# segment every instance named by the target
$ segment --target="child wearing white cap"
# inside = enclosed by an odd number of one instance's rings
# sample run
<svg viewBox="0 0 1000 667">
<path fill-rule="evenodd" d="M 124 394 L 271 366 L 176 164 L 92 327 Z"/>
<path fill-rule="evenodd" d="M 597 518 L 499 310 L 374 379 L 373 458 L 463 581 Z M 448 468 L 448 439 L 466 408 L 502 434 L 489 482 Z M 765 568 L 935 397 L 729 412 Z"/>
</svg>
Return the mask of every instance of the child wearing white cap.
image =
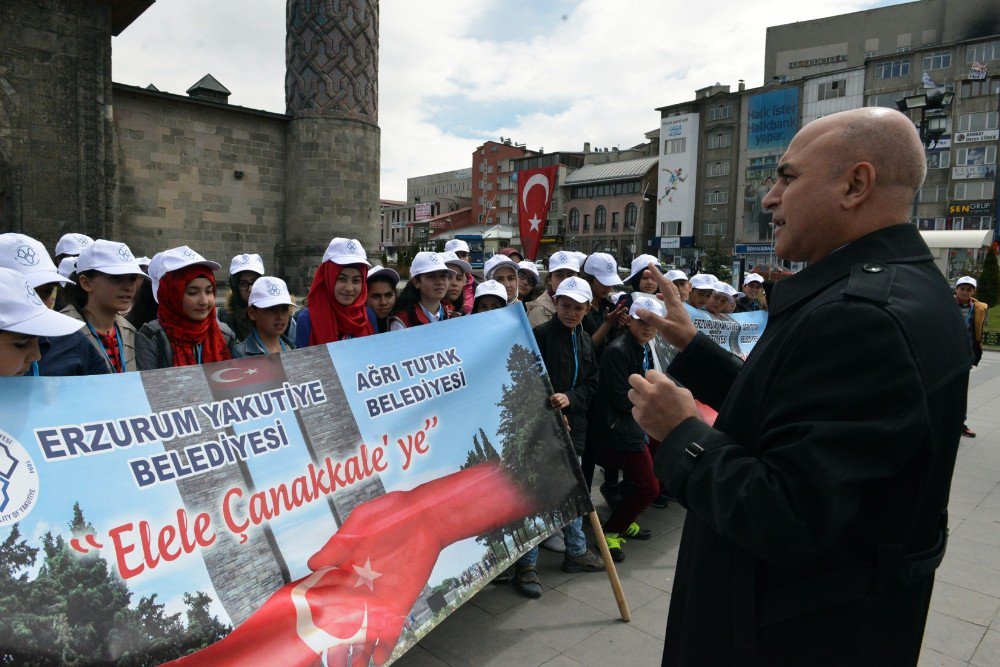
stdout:
<svg viewBox="0 0 1000 667">
<path fill-rule="evenodd" d="M 297 347 L 323 345 L 349 339 L 373 335 L 376 331 L 368 316 L 367 305 L 368 291 L 366 279 L 370 266 L 365 249 L 359 240 L 335 237 L 330 242 L 322 260 L 315 273 L 307 298 L 307 306 L 298 315 L 294 341 Z"/>
<path fill-rule="evenodd" d="M 484 277 L 488 280 L 494 280 L 504 286 L 507 292 L 507 300 L 508 306 L 518 301 L 518 279 L 517 275 L 519 267 L 517 262 L 507 254 L 497 254 L 490 258 L 484 265 Z"/>
<path fill-rule="evenodd" d="M 564 416 L 570 429 L 570 436 L 578 457 L 583 454 L 587 429 L 587 412 L 598 385 L 598 371 L 591 339 L 580 325 L 594 297 L 586 280 L 579 277 L 570 277 L 560 282 L 555 294 L 556 316 L 533 329 L 534 334 L 554 392 L 550 399 L 550 405 Z M 562 569 L 567 572 L 600 571 L 605 569 L 602 561 L 587 549 L 585 536 L 582 530 L 582 519 L 578 517 L 562 529 L 565 551 Z M 515 567 L 515 582 L 520 591 L 528 597 L 539 597 L 542 591 L 536 569 L 538 550 L 536 546 L 518 560 Z"/>
<path fill-rule="evenodd" d="M 488 280 L 481 283 L 476 289 L 473 313 L 477 313 L 486 312 L 504 307 L 508 305 L 507 298 L 507 291 L 505 287 L 495 280 Z"/>
<path fill-rule="evenodd" d="M 231 359 L 236 342 L 235 335 L 227 325 L 218 321 L 216 314 L 216 285 L 214 272 L 222 267 L 217 263 L 206 259 L 188 246 L 180 246 L 157 254 L 152 258 L 148 273 L 158 306 L 156 319 L 142 326 L 136 339 L 137 362 L 140 370 L 198 365 Z"/>
<path fill-rule="evenodd" d="M 252 286 L 257 279 L 265 274 L 265 269 L 263 260 L 259 254 L 243 253 L 232 258 L 230 265 L 228 281 L 230 292 L 225 308 L 220 308 L 218 316 L 220 320 L 228 325 L 235 332 L 238 341 L 245 340 L 251 333 L 253 326 L 248 316 L 248 301 Z"/>
<path fill-rule="evenodd" d="M 677 287 L 680 298 L 682 302 L 687 302 L 691 291 L 691 284 L 686 273 L 682 270 L 676 269 L 667 271 L 666 278 Z"/>
<path fill-rule="evenodd" d="M 462 289 L 461 300 L 462 306 L 461 310 L 465 313 L 471 312 L 476 287 L 480 282 L 473 273 L 469 264 L 469 268 L 461 278 L 465 282 Z M 466 241 L 459 239 L 451 239 L 445 243 L 444 250 L 445 253 L 454 253 L 457 258 L 468 264 L 470 261 L 471 253 L 470 247 Z"/>
<path fill-rule="evenodd" d="M 599 359 L 604 346 L 617 329 L 622 320 L 622 316 L 627 312 L 627 303 L 621 303 L 616 306 L 609 298 L 613 288 L 622 286 L 623 282 L 619 276 L 617 263 L 612 255 L 604 253 L 594 253 L 585 260 L 581 276 L 590 284 L 593 295 L 591 306 L 583 321 L 583 326 L 594 343 L 596 355 Z"/>
<path fill-rule="evenodd" d="M 445 257 L 438 253 L 424 251 L 416 254 L 410 266 L 410 279 L 400 294 L 390 317 L 390 332 L 417 326 L 439 322 L 452 317 L 455 309 L 449 304 L 445 303 L 449 282 L 454 272 L 445 262 Z"/>
<path fill-rule="evenodd" d="M 709 300 L 714 292 L 714 284 L 720 281 L 712 274 L 704 274 L 698 273 L 690 278 L 691 289 L 688 300 L 688 304 L 694 308 L 704 310 Z"/>
<path fill-rule="evenodd" d="M 648 438 L 632 417 L 632 405 L 628 398 L 629 378 L 634 374 L 643 375 L 653 367 L 653 354 L 649 344 L 657 334 L 653 326 L 639 319 L 638 311 L 647 310 L 663 317 L 666 311 L 663 304 L 656 296 L 636 295 L 628 315 L 625 331 L 607 346 L 600 360 L 599 383 L 594 402 L 594 418 L 590 424 L 592 441 L 597 447 L 597 462 L 609 469 L 621 469 L 630 483 L 630 491 L 618 502 L 604 526 L 605 538 L 613 559 L 620 562 L 626 558 L 622 546 L 627 539 L 649 540 L 652 531 L 641 528 L 636 521 L 639 516 L 661 492 L 654 470 Z"/>
<path fill-rule="evenodd" d="M 56 288 L 60 285 L 69 285 L 71 281 L 58 273 L 57 267 L 43 245 L 35 239 L 21 234 L 11 233 L 0 234 L 0 267 L 8 268 L 22 273 L 27 281 L 35 290 L 47 307 L 53 308 L 56 302 Z"/>
<path fill-rule="evenodd" d="M 536 327 L 552 319 L 556 311 L 553 299 L 556 291 L 563 280 L 579 274 L 581 267 L 579 260 L 575 253 L 568 251 L 560 251 L 553 254 L 549 259 L 546 281 L 546 290 L 535 299 L 527 305 L 527 316 L 532 327 Z"/>
<path fill-rule="evenodd" d="M 367 307 L 368 317 L 373 326 L 375 333 L 383 333 L 389 330 L 388 320 L 397 298 L 397 286 L 400 280 L 400 276 L 395 270 L 377 265 L 369 270 L 366 280 L 368 289 Z"/>
<path fill-rule="evenodd" d="M 743 290 L 744 294 L 736 299 L 736 307 L 735 312 L 754 312 L 762 310 L 767 311 L 767 301 L 763 286 L 764 280 L 762 276 L 752 272 L 746 274 L 743 281 Z"/>
<path fill-rule="evenodd" d="M 20 272 L 7 268 L 0 268 L 0 376 L 39 375 L 38 364 L 41 357 L 39 340 L 43 337 L 66 337 L 78 331 L 82 324 L 45 306 L 33 288 Z"/>
<path fill-rule="evenodd" d="M 76 257 L 80 255 L 83 249 L 94 243 L 94 239 L 84 234 L 74 233 L 67 233 L 62 236 L 56 244 L 55 249 L 55 263 L 59 264 L 64 258 L 69 256 Z"/>
<path fill-rule="evenodd" d="M 457 314 L 468 314 L 472 312 L 474 297 L 474 291 L 465 289 L 472 283 L 468 282 L 467 277 L 472 275 L 472 267 L 468 262 L 458 257 L 454 251 L 445 251 L 440 254 L 445 263 L 452 271 L 448 285 L 445 302 L 452 306 Z"/>
<path fill-rule="evenodd" d="M 977 280 L 970 276 L 962 276 L 955 283 L 955 294 L 957 303 L 968 334 L 972 349 L 972 364 L 977 367 L 983 354 L 982 345 L 982 338 L 985 327 L 988 322 L 989 308 L 988 304 L 977 300 L 973 297 L 977 288 Z M 973 438 L 977 435 L 964 423 L 962 436 Z"/>
<path fill-rule="evenodd" d="M 737 292 L 731 285 L 717 280 L 713 285 L 713 292 L 705 306 L 705 310 L 714 315 L 725 315 L 731 313 L 735 310 L 735 296 Z"/>
<path fill-rule="evenodd" d="M 234 358 L 240 358 L 279 353 L 295 348 L 292 339 L 288 334 L 294 305 L 285 282 L 277 277 L 263 276 L 256 279 L 248 297 L 248 316 L 254 327 L 247 338 L 236 346 L 233 351 Z"/>
<path fill-rule="evenodd" d="M 539 273 L 535 263 L 529 260 L 525 260 L 518 263 L 518 300 L 527 308 L 527 304 L 535 299 L 540 295 L 541 291 L 539 287 Z"/>
<path fill-rule="evenodd" d="M 137 289 L 146 276 L 126 244 L 98 239 L 83 249 L 76 261 L 76 284 L 68 287 L 66 291 L 68 303 L 61 312 L 82 322 L 85 327 L 81 331 L 100 354 L 104 355 L 113 371 L 117 373 L 137 371 L 136 350 L 136 329 L 121 313 L 129 311 L 132 307 Z"/>
</svg>

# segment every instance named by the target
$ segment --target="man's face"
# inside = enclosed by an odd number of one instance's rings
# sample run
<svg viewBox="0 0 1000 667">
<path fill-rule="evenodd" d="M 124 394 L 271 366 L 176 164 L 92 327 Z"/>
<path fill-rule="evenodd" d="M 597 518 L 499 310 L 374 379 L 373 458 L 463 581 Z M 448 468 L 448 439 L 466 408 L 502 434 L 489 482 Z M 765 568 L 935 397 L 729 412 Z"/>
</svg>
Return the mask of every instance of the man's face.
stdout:
<svg viewBox="0 0 1000 667">
<path fill-rule="evenodd" d="M 842 173 L 832 173 L 833 163 L 843 151 L 826 125 L 808 125 L 795 136 L 779 163 L 777 180 L 762 201 L 763 207 L 773 213 L 775 252 L 781 258 L 792 261 L 807 261 L 813 263 L 823 258 L 839 244 L 834 235 L 837 231 L 839 216 L 842 212 L 840 198 L 844 191 L 842 187 Z"/>
<path fill-rule="evenodd" d="M 560 296 L 556 298 L 556 314 L 562 324 L 568 328 L 572 329 L 579 325 L 588 311 L 590 303 L 580 303 L 569 297 L 565 296 Z"/>
<path fill-rule="evenodd" d="M 968 301 L 974 294 L 976 290 L 975 288 L 968 284 L 963 284 L 956 287 L 955 290 L 956 296 L 958 300 L 964 303 Z"/>
<path fill-rule="evenodd" d="M 688 300 L 689 305 L 697 309 L 704 309 L 709 300 L 712 296 L 714 292 L 712 289 L 691 289 Z"/>
</svg>

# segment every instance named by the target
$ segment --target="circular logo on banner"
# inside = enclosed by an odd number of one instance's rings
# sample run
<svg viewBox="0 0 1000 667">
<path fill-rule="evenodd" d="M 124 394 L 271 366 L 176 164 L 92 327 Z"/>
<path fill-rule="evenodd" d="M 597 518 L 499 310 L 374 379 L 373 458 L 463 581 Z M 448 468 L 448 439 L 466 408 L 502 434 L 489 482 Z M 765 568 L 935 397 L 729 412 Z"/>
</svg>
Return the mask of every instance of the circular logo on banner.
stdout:
<svg viewBox="0 0 1000 667">
<path fill-rule="evenodd" d="M 16 249 L 16 259 L 22 266 L 35 266 L 39 261 L 37 254 L 34 249 L 27 245 L 22 245 Z"/>
<path fill-rule="evenodd" d="M 22 521 L 29 513 L 38 501 L 39 479 L 34 463 L 23 446 L 4 431 L 0 431 L 0 527 Z"/>
</svg>

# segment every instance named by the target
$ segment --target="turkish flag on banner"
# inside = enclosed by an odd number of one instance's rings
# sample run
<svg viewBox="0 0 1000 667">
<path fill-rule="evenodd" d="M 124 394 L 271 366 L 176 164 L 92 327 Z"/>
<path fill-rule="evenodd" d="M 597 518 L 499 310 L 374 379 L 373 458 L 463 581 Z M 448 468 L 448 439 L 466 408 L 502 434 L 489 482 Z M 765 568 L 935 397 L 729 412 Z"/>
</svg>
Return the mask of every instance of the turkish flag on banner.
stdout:
<svg viewBox="0 0 1000 667">
<path fill-rule="evenodd" d="M 521 243 L 525 258 L 534 261 L 537 257 L 540 241 L 543 236 L 558 173 L 558 165 L 517 172 L 518 194 L 518 215 Z"/>
<path fill-rule="evenodd" d="M 260 355 L 239 359 L 235 359 L 203 366 L 214 398 L 220 400 L 280 388 L 286 380 L 286 375 L 279 356 Z"/>
</svg>

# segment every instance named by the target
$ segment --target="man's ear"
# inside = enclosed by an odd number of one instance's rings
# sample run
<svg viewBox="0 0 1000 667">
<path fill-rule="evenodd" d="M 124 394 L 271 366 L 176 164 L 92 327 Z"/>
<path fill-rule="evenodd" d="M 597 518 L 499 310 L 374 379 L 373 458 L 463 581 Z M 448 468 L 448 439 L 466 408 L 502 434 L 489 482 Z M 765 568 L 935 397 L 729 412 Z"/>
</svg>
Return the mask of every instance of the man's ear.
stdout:
<svg viewBox="0 0 1000 667">
<path fill-rule="evenodd" d="M 876 174 L 874 166 L 867 162 L 859 162 L 850 167 L 845 176 L 846 181 L 842 204 L 845 209 L 852 209 L 859 205 L 871 195 L 875 187 L 876 181 Z"/>
</svg>

